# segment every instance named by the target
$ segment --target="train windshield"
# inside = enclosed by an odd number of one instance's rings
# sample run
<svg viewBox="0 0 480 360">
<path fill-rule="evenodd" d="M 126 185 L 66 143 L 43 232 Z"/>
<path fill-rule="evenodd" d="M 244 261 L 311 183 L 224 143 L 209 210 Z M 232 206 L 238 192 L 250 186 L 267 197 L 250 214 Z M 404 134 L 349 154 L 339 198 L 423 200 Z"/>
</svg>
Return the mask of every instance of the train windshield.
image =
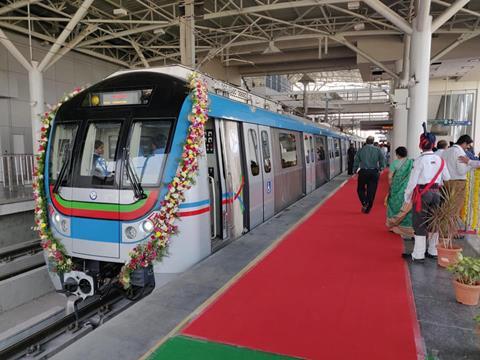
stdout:
<svg viewBox="0 0 480 360">
<path fill-rule="evenodd" d="M 49 174 L 51 181 L 56 181 L 62 171 L 65 172 L 73 149 L 72 149 L 74 141 L 78 128 L 78 123 L 60 123 L 55 128 L 51 148 L 50 146 L 50 151 Z"/>
<path fill-rule="evenodd" d="M 141 185 L 155 185 L 159 183 L 162 170 L 165 160 L 165 152 L 172 124 L 172 122 L 164 120 L 159 121 L 151 120 L 143 120 L 134 122 L 131 128 L 127 146 L 128 154 L 126 161 L 128 161 L 131 169 L 132 169 L 136 178 Z M 128 174 L 126 165 L 122 183 L 129 185 L 132 180 Z"/>
</svg>

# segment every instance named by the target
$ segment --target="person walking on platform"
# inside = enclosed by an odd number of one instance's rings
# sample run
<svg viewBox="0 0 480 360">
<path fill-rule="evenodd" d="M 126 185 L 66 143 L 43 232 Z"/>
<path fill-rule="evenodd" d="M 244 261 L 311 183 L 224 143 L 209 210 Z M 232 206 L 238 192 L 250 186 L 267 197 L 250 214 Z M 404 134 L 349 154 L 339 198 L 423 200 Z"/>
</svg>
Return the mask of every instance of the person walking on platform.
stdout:
<svg viewBox="0 0 480 360">
<path fill-rule="evenodd" d="M 413 167 L 405 193 L 404 200 L 406 204 L 412 203 L 412 220 L 415 240 L 413 252 L 401 254 L 405 259 L 416 261 L 423 261 L 425 257 L 436 258 L 437 254 L 438 233 L 430 235 L 427 251 L 426 245 L 427 241 L 428 230 L 427 219 L 430 210 L 440 204 L 440 196 L 439 189 L 442 182 L 450 180 L 450 175 L 444 159 L 436 155 L 432 150 L 435 143 L 435 136 L 427 132 L 425 123 L 423 123 L 424 132 L 420 137 L 420 146 L 422 153 L 414 162 Z"/>
<path fill-rule="evenodd" d="M 441 157 L 442 157 L 442 155 L 448 147 L 448 144 L 446 140 L 439 140 L 437 143 L 435 154 Z"/>
<path fill-rule="evenodd" d="M 374 146 L 374 136 L 369 136 L 366 141 L 366 145 L 360 150 L 357 153 L 354 160 L 354 173 L 359 169 L 358 174 L 358 178 L 357 191 L 359 199 L 362 205 L 362 212 L 368 214 L 373 206 L 378 183 L 379 175 L 385 166 L 385 158 L 380 148 Z"/>
<path fill-rule="evenodd" d="M 448 149 L 442 154 L 442 158 L 444 159 L 450 175 L 450 180 L 444 183 L 448 189 L 456 194 L 456 209 L 458 214 L 460 215 L 464 205 L 464 200 L 466 192 L 466 176 L 471 167 L 467 164 L 461 161 L 461 157 L 467 157 L 465 150 L 469 148 L 473 142 L 473 141 L 469 135 L 462 135 L 453 146 Z"/>
<path fill-rule="evenodd" d="M 356 150 L 353 143 L 350 143 L 350 146 L 348 150 L 348 175 L 353 175 L 353 168 L 356 151 Z"/>
<path fill-rule="evenodd" d="M 387 219 L 386 224 L 389 229 L 405 238 L 409 238 L 413 237 L 412 219 L 411 212 L 407 209 L 403 208 L 404 200 L 404 195 L 413 166 L 413 160 L 407 158 L 408 153 L 406 148 L 402 146 L 396 149 L 395 151 L 397 159 L 392 162 L 389 168 L 389 183 L 390 185 L 389 192 L 386 199 L 387 213 Z"/>
</svg>

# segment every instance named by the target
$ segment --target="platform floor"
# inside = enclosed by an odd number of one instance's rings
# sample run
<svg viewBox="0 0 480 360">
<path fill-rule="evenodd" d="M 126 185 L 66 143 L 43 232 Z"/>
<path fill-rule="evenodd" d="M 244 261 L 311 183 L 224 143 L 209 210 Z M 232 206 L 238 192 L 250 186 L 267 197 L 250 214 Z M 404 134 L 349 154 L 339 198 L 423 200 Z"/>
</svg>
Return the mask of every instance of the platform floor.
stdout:
<svg viewBox="0 0 480 360">
<path fill-rule="evenodd" d="M 427 354 L 443 360 L 480 359 L 479 340 L 474 333 L 473 315 L 479 310 L 455 303 L 450 282 L 452 278 L 445 270 L 438 268 L 434 260 L 427 260 L 424 265 L 417 264 L 407 266 L 400 256 L 403 245 L 402 240 L 385 229 L 383 199 L 386 189 L 386 182 L 379 189 L 376 206 L 370 215 L 361 214 L 355 192 L 355 179 L 351 180 L 328 202 L 323 205 L 307 220 L 304 216 L 342 185 L 348 177 L 341 176 L 317 190 L 272 219 L 154 291 L 151 295 L 55 356 L 54 359 L 156 359 L 161 358 L 196 359 L 257 359 L 272 358 L 347 359 L 424 359 Z M 318 296 L 314 288 L 329 286 L 339 280 L 336 267 L 346 267 L 352 269 L 349 282 L 354 284 L 354 289 L 346 292 L 342 284 L 332 286 L 342 295 L 339 305 L 332 301 L 329 308 L 318 298 L 318 311 L 311 313 L 313 319 L 324 319 L 324 324 L 339 324 L 319 331 L 320 320 L 308 324 L 304 302 L 289 296 L 285 301 L 275 289 L 273 276 L 264 278 L 264 283 L 271 279 L 268 286 L 253 288 L 243 302 L 238 300 L 237 289 L 250 284 L 246 279 L 267 264 L 267 260 L 288 243 L 288 239 L 283 239 L 271 254 L 260 255 L 299 222 L 303 222 L 297 229 L 306 226 L 315 227 L 315 215 L 327 210 L 328 225 L 321 237 L 331 244 L 327 245 L 329 257 L 336 256 L 330 267 L 322 268 L 321 249 L 307 256 L 309 260 L 316 258 L 321 269 L 316 283 L 310 283 L 299 299 Z M 296 266 L 293 277 L 285 277 L 276 283 L 284 283 L 286 290 L 297 288 L 302 283 L 301 268 L 306 265 L 305 277 L 312 275 L 307 264 L 288 263 L 295 246 L 283 258 L 285 268 Z M 379 279 L 391 294 L 379 299 L 370 299 L 367 292 L 375 293 L 376 289 L 363 280 L 365 274 Z M 359 252 L 366 265 L 355 269 L 348 260 L 352 247 Z M 339 228 L 341 234 L 358 233 L 353 240 L 331 236 Z M 269 297 L 260 293 L 264 287 L 272 291 L 271 303 L 262 303 Z M 270 310 L 275 310 L 277 314 L 268 318 L 273 327 L 264 327 Z M 346 214 L 356 219 L 356 225 L 343 220 Z M 278 327 L 285 319 L 290 322 L 287 328 Z M 302 240 L 302 234 L 295 231 L 289 235 L 296 234 L 298 242 Z M 329 202 L 333 202 L 335 209 L 325 210 Z M 466 254 L 473 253 L 473 249 L 465 244 Z M 260 314 L 256 308 L 259 302 L 265 313 Z M 272 341 L 272 334 L 279 336 L 282 341 Z M 365 294 L 357 295 L 362 289 L 369 289 Z M 249 334 L 249 325 L 256 336 Z M 338 195 L 346 190 L 348 196 Z M 409 247 L 413 244 L 406 241 L 405 246 Z M 340 199 L 346 206 L 339 206 Z M 284 306 L 277 306 L 283 300 Z"/>
<path fill-rule="evenodd" d="M 159 340 L 165 337 L 207 300 L 262 252 L 283 235 L 307 213 L 330 195 L 347 180 L 347 176 L 340 176 L 326 184 L 273 218 L 266 222 L 177 277 L 145 298 L 102 326 L 70 346 L 52 358 L 56 360 L 62 359 L 75 360 L 93 359 L 97 360 L 126 359 L 139 359 L 150 349 L 154 349 Z"/>
</svg>

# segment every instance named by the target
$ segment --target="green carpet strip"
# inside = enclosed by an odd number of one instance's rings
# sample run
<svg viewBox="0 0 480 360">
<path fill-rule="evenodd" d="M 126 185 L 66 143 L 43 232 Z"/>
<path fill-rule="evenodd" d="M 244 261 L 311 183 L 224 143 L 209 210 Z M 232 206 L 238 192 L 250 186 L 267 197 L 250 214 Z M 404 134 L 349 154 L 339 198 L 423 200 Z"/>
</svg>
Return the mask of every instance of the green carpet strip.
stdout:
<svg viewBox="0 0 480 360">
<path fill-rule="evenodd" d="M 181 336 L 176 336 L 168 340 L 149 357 L 149 360 L 161 360 L 165 359 L 188 360 L 197 360 L 201 359 L 216 360 L 264 360 L 295 359 L 290 357 L 279 355 L 232 346 Z"/>
</svg>

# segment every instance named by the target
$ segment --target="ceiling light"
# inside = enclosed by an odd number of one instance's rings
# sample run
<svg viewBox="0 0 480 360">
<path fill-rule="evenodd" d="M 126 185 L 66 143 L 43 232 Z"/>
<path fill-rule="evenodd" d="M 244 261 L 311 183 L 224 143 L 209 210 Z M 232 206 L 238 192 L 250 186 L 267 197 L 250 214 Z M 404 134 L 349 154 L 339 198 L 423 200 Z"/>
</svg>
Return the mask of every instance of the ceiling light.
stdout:
<svg viewBox="0 0 480 360">
<path fill-rule="evenodd" d="M 362 22 L 358 22 L 360 23 L 356 23 L 354 26 L 354 30 L 359 31 L 364 30 L 365 28 L 365 24 Z"/>
<path fill-rule="evenodd" d="M 162 35 L 165 34 L 165 30 L 163 28 L 159 28 L 154 30 L 153 31 L 154 34 L 158 34 Z"/>
<path fill-rule="evenodd" d="M 126 9 L 122 8 L 117 8 L 113 10 L 113 14 L 119 16 L 126 16 L 128 12 L 127 11 Z"/>
<path fill-rule="evenodd" d="M 358 10 L 360 7 L 360 2 L 358 1 L 352 1 L 348 2 L 347 6 L 349 10 Z"/>
</svg>

